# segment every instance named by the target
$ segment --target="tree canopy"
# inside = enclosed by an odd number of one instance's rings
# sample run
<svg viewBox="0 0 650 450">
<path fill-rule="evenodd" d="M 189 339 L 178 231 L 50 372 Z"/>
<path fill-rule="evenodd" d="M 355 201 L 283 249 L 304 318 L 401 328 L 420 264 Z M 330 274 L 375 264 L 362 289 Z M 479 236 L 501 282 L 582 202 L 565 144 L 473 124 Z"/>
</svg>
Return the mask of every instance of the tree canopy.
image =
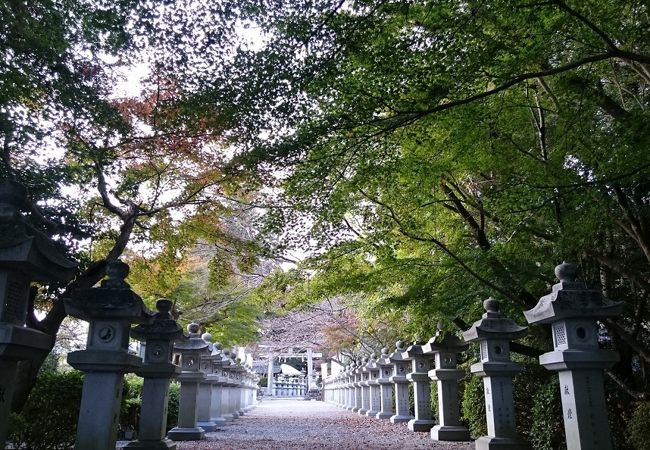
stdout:
<svg viewBox="0 0 650 450">
<path fill-rule="evenodd" d="M 468 320 L 478 317 L 481 300 L 493 295 L 505 302 L 507 310 L 521 321 L 521 310 L 531 308 L 553 283 L 553 267 L 564 259 L 578 262 L 584 280 L 626 304 L 624 317 L 606 324 L 626 359 L 618 369 L 633 394 L 642 396 L 647 384 L 638 385 L 629 360 L 636 354 L 648 363 L 648 277 L 650 270 L 648 207 L 648 90 L 650 86 L 649 11 L 643 1 L 549 2 L 453 1 L 249 2 L 242 7 L 243 15 L 266 32 L 263 47 L 239 52 L 226 72 L 200 92 L 204 98 L 232 98 L 239 102 L 240 151 L 231 168 L 274 174 L 278 183 L 266 220 L 267 231 L 283 234 L 282 245 L 303 247 L 314 255 L 284 284 L 273 280 L 298 301 L 314 301 L 333 295 L 365 293 L 374 314 L 401 310 L 420 332 L 431 332 L 438 318 L 448 323 L 457 317 Z"/>
<path fill-rule="evenodd" d="M 647 3 L 638 1 L 456 1 L 452 0 L 260 1 L 109 2 L 40 0 L 28 4 L 13 0 L 1 6 L 0 121 L 4 141 L 2 174 L 28 184 L 33 200 L 32 219 L 82 261 L 80 276 L 68 289 L 93 284 L 103 276 L 103 264 L 127 251 L 142 258 L 134 267 L 134 284 L 150 295 L 185 295 L 192 306 L 215 300 L 224 305 L 250 291 L 231 284 L 255 265 L 258 254 L 277 256 L 296 248 L 311 255 L 293 271 L 271 275 L 251 299 L 299 305 L 344 295 L 365 300 L 354 304 L 359 323 L 373 325 L 372 318 L 389 318 L 397 330 L 411 337 L 433 334 L 436 323 L 476 319 L 483 299 L 493 295 L 516 320 L 553 284 L 553 266 L 566 259 L 578 263 L 584 280 L 626 304 L 623 317 L 605 323 L 623 357 L 612 376 L 631 396 L 645 397 L 649 386 L 632 363 L 635 357 L 648 364 L 650 263 L 649 157 L 650 19 Z M 111 96 L 118 68 L 144 59 L 151 69 L 142 94 L 135 99 Z M 51 291 L 54 306 L 44 321 L 31 320 L 33 325 L 55 334 L 63 315 L 59 291 Z M 242 238 L 232 220 L 243 210 L 257 212 L 242 219 L 266 238 L 256 242 Z M 214 245 L 205 257 L 212 265 L 200 269 L 192 262 L 204 242 Z M 208 307 L 196 313 L 213 319 L 221 316 Z M 247 28 L 259 33 L 256 44 L 242 31 Z M 45 159 L 43 149 L 58 149 Z"/>
</svg>

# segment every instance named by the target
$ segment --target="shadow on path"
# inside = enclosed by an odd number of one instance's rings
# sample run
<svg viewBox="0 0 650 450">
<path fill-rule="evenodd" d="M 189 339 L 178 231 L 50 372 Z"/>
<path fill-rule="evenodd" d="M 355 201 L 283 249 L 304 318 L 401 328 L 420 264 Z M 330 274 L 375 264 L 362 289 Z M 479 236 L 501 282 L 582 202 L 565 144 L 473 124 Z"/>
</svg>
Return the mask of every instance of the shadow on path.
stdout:
<svg viewBox="0 0 650 450">
<path fill-rule="evenodd" d="M 266 450 L 305 449 L 313 450 L 334 449 L 394 449 L 398 450 L 419 449 L 464 450 L 474 449 L 474 443 L 437 442 L 430 439 L 429 433 L 414 433 L 408 430 L 405 424 L 394 425 L 388 422 L 364 417 L 323 402 L 317 401 L 264 399 L 258 406 L 243 417 L 229 423 L 217 431 L 207 434 L 204 441 L 178 442 L 178 450 L 230 449 Z"/>
</svg>

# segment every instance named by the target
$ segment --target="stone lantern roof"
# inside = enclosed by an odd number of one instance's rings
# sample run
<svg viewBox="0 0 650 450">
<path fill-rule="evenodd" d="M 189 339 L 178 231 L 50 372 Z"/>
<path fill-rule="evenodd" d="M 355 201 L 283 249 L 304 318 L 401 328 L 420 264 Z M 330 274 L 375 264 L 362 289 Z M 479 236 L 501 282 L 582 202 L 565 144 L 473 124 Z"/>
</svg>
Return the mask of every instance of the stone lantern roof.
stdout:
<svg viewBox="0 0 650 450">
<path fill-rule="evenodd" d="M 385 347 L 381 349 L 381 354 L 377 359 L 377 364 L 381 366 L 393 365 L 392 364 L 390 360 L 390 356 L 388 348 Z"/>
<path fill-rule="evenodd" d="M 396 350 L 392 353 L 389 356 L 390 360 L 394 362 L 397 361 L 404 361 L 405 359 L 404 360 L 403 354 L 406 350 L 402 341 L 397 341 L 395 345 L 396 346 Z M 407 359 L 406 359 L 407 362 L 409 360 Z"/>
<path fill-rule="evenodd" d="M 174 347 L 175 350 L 186 351 L 203 351 L 207 352 L 209 349 L 209 343 L 204 340 L 201 336 L 200 332 L 200 328 L 198 324 L 193 322 L 188 325 L 187 328 L 189 335 L 188 339 L 184 341 L 176 343 Z"/>
<path fill-rule="evenodd" d="M 130 333 L 133 338 L 142 341 L 149 339 L 166 339 L 172 341 L 184 339 L 185 337 L 182 329 L 173 318 L 170 312 L 173 304 L 171 300 L 162 298 L 156 302 L 156 307 L 158 311 L 154 317 L 154 321 L 150 324 L 141 324 L 131 329 Z"/>
<path fill-rule="evenodd" d="M 88 321 L 100 318 L 107 319 L 128 319 L 132 322 L 139 323 L 151 323 L 156 315 L 146 308 L 142 300 L 130 287 L 125 281 L 129 271 L 129 265 L 120 261 L 116 261 L 108 264 L 106 271 L 108 278 L 102 281 L 99 288 L 78 289 L 73 292 L 71 298 L 65 300 L 66 313 L 76 318 Z"/>
<path fill-rule="evenodd" d="M 437 327 L 438 331 L 427 343 L 422 346 L 423 353 L 433 353 L 443 351 L 458 353 L 465 351 L 468 348 L 469 344 L 460 340 L 457 336 L 452 333 L 446 332 L 443 329 L 441 324 L 439 323 Z"/>
<path fill-rule="evenodd" d="M 46 235 L 31 226 L 19 212 L 26 209 L 27 191 L 23 184 L 8 180 L 0 183 L 0 269 L 27 272 L 31 280 L 40 281 L 68 281 L 73 278 L 76 272 L 77 264 L 65 258 Z"/>
<path fill-rule="evenodd" d="M 565 262 L 555 267 L 555 275 L 561 281 L 553 286 L 551 293 L 541 298 L 535 307 L 523 312 L 529 324 L 544 323 L 549 323 L 568 318 L 599 318 L 615 316 L 620 314 L 622 309 L 622 302 L 614 302 L 604 297 L 601 291 L 593 289 L 588 289 L 585 283 L 577 281 L 577 267 L 573 264 Z"/>
<path fill-rule="evenodd" d="M 424 354 L 422 346 L 425 343 L 416 338 L 416 341 L 405 349 L 402 356 L 404 360 L 408 360 L 419 356 L 423 356 Z"/>
<path fill-rule="evenodd" d="M 364 367 L 370 370 L 373 370 L 378 369 L 377 361 L 376 359 L 376 355 L 373 353 L 368 359 Z"/>
<path fill-rule="evenodd" d="M 491 298 L 484 301 L 483 306 L 486 312 L 482 315 L 482 319 L 475 322 L 467 331 L 463 332 L 464 341 L 468 342 L 485 339 L 502 339 L 513 340 L 525 336 L 527 332 L 527 327 L 522 327 L 499 312 L 499 304 L 495 299 Z"/>
</svg>

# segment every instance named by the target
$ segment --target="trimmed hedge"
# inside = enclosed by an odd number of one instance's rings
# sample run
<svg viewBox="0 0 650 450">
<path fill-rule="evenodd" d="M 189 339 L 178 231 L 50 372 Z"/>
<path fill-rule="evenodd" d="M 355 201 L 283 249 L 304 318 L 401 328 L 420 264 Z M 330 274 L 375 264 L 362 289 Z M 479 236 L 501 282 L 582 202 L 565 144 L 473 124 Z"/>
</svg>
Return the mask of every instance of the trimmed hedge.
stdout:
<svg viewBox="0 0 650 450">
<path fill-rule="evenodd" d="M 17 448 L 27 448 L 33 450 L 51 450 L 68 449 L 74 444 L 83 384 L 83 373 L 73 370 L 68 372 L 44 371 L 40 373 L 26 405 L 21 414 L 12 414 L 10 420 L 8 438 Z M 124 383 L 120 415 L 120 429 L 125 430 L 137 430 L 140 410 L 143 379 L 132 374 L 126 374 Z M 168 410 L 167 429 L 171 428 L 177 424 L 178 408 L 178 400 L 180 388 L 178 382 L 172 382 L 170 388 Z"/>
<path fill-rule="evenodd" d="M 650 450 L 650 402 L 644 402 L 639 404 L 634 411 L 626 429 L 629 443 L 637 450 Z"/>
<path fill-rule="evenodd" d="M 74 444 L 83 382 L 83 374 L 77 371 L 63 372 L 45 371 L 40 373 L 30 396 L 20 416 L 12 413 L 9 432 L 9 440 L 19 447 L 35 450 L 51 450 L 66 449 Z"/>
</svg>

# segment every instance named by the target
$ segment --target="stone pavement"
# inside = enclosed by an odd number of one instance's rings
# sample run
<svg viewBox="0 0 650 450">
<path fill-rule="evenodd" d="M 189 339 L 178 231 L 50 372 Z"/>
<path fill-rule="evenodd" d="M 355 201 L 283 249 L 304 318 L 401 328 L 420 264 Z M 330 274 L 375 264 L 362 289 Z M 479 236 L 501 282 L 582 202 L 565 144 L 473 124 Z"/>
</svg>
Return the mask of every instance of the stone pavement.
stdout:
<svg viewBox="0 0 650 450">
<path fill-rule="evenodd" d="M 437 442 L 430 439 L 429 433 L 415 433 L 408 430 L 405 424 L 394 425 L 386 421 L 367 418 L 320 401 L 272 399 L 264 398 L 255 410 L 211 433 L 207 433 L 204 441 L 178 442 L 178 450 L 230 449 L 265 450 L 305 449 L 313 450 L 334 449 L 397 449 L 401 450 L 418 449 L 462 450 L 474 449 L 474 442 L 466 443 Z"/>
</svg>

